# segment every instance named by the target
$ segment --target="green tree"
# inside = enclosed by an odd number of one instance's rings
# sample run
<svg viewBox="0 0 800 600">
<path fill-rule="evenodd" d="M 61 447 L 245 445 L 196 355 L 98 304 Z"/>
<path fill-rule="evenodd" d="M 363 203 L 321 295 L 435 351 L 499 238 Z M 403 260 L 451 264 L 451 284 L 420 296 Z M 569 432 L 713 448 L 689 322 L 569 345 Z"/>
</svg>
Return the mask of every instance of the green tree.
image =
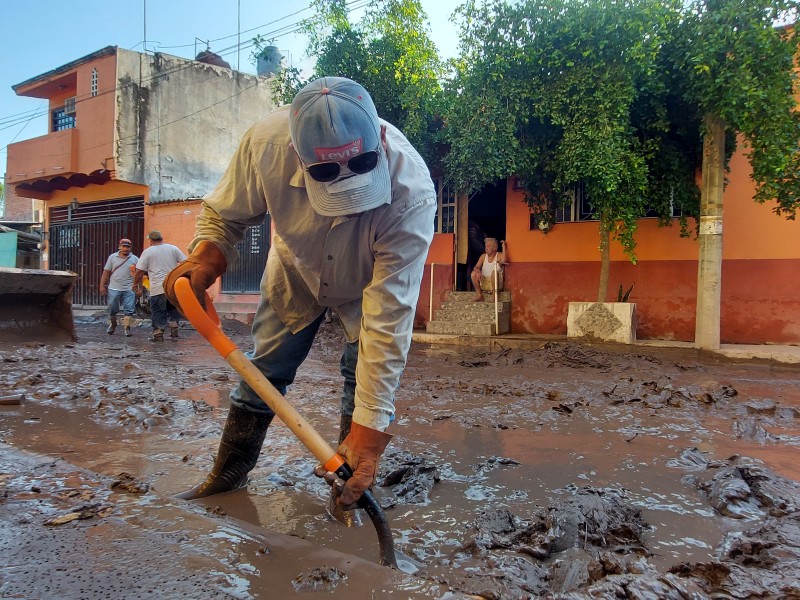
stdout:
<svg viewBox="0 0 800 600">
<path fill-rule="evenodd" d="M 700 244 L 697 314 L 695 341 L 700 348 L 718 348 L 720 340 L 719 324 L 721 279 L 723 190 L 725 183 L 725 159 L 732 151 L 731 143 L 737 134 L 743 141 L 752 169 L 752 178 L 756 186 L 755 198 L 756 202 L 774 202 L 773 212 L 794 220 L 800 199 L 800 121 L 794 95 L 797 78 L 794 62 L 798 52 L 798 38 L 793 28 L 784 25 L 796 21 L 800 3 L 784 0 L 694 0 L 687 5 L 686 16 L 675 39 L 674 68 L 684 75 L 681 84 L 686 102 L 694 106 L 703 117 L 703 177 L 699 234 Z"/>
<path fill-rule="evenodd" d="M 435 46 L 430 39 L 427 17 L 418 0 L 375 0 L 366 11 L 363 18 L 356 23 L 350 23 L 345 0 L 314 0 L 310 6 L 316 15 L 304 22 L 304 28 L 309 38 L 307 53 L 317 59 L 311 79 L 323 76 L 343 76 L 358 81 L 370 92 L 380 116 L 399 128 L 421 153 L 431 167 L 438 161 L 436 108 L 441 90 L 440 81 L 442 66 Z M 294 85 L 283 85 L 284 100 L 290 99 L 305 82 L 297 79 Z"/>
<path fill-rule="evenodd" d="M 478 4 L 471 0 L 460 8 L 462 28 L 461 55 L 452 65 L 455 75 L 447 88 L 445 140 L 451 145 L 445 160 L 446 173 L 459 190 L 470 193 L 495 180 L 517 174 L 527 191 L 526 200 L 534 211 L 546 214 L 570 199 L 577 185 L 584 186 L 599 224 L 601 264 L 597 301 L 607 300 L 610 237 L 617 239 L 632 261 L 636 262 L 634 232 L 647 207 L 660 208 L 663 221 L 668 221 L 670 203 L 652 190 L 667 181 L 674 189 L 660 193 L 690 205 L 698 197 L 690 165 L 683 159 L 685 139 L 677 136 L 665 105 L 670 94 L 658 68 L 663 45 L 679 16 L 679 3 L 655 0 L 528 0 L 513 4 L 500 2 Z M 659 163 L 659 155 L 668 149 L 675 160 Z"/>
</svg>

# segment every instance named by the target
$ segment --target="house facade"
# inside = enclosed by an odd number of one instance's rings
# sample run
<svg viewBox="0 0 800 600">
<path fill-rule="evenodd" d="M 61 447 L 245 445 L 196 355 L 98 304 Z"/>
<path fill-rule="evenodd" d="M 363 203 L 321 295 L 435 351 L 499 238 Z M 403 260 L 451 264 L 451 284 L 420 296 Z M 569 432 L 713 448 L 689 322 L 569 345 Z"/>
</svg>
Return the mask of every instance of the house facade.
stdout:
<svg viewBox="0 0 800 600">
<path fill-rule="evenodd" d="M 78 306 L 103 306 L 97 287 L 105 258 L 116 250 L 118 238 L 129 237 L 140 254 L 148 230 L 161 229 L 167 241 L 185 249 L 191 239 L 201 199 L 217 183 L 246 128 L 273 108 L 269 79 L 232 71 L 222 60 L 194 61 L 163 54 L 142 54 L 111 46 L 13 86 L 18 95 L 49 100 L 50 126 L 46 135 L 9 145 L 6 175 L 6 212 L 21 220 L 43 221 L 42 268 L 71 270 L 79 274 L 73 301 Z M 453 288 L 465 289 L 466 277 L 476 258 L 468 249 L 469 229 L 477 225 L 484 234 L 507 241 L 511 263 L 506 269 L 506 287 L 512 294 L 511 332 L 565 335 L 569 302 L 596 300 L 600 266 L 598 225 L 579 203 L 560 213 L 553 227 L 542 231 L 511 178 L 470 198 L 458 197 L 436 180 L 439 197 L 435 236 L 429 253 L 418 305 L 416 325 L 422 328 Z M 800 344 L 800 223 L 774 215 L 769 204 L 755 204 L 748 160 L 740 148 L 732 159 L 724 201 L 720 342 Z M 694 341 L 699 245 L 696 236 L 681 237 L 677 222 L 663 229 L 653 218 L 639 220 L 635 266 L 613 241 L 608 301 L 616 301 L 618 289 L 634 286 L 630 301 L 637 303 L 637 338 Z M 249 230 L 240 247 L 240 259 L 211 291 L 220 314 L 251 315 L 255 310 L 260 280 L 269 246 L 269 221 Z"/>
<path fill-rule="evenodd" d="M 50 117 L 48 134 L 9 145 L 6 173 L 6 205 L 22 214 L 35 213 L 40 205 L 45 239 L 41 255 L 42 268 L 76 271 L 78 277 L 73 300 L 77 306 L 103 306 L 104 300 L 97 291 L 105 259 L 116 250 L 119 238 L 132 238 L 136 255 L 142 252 L 148 230 L 161 229 L 167 241 L 185 249 L 192 236 L 202 196 L 216 185 L 245 130 L 254 122 L 273 109 L 269 79 L 232 70 L 218 57 L 207 63 L 163 54 L 144 54 L 110 46 L 13 86 L 17 95 L 48 100 Z M 268 223 L 253 233 L 261 240 Z"/>
<path fill-rule="evenodd" d="M 515 188 L 513 177 L 487 198 L 458 198 L 454 205 L 450 193 L 440 194 L 440 212 L 435 239 L 429 255 L 418 308 L 417 326 L 423 326 L 459 279 L 454 266 L 465 262 L 469 220 L 476 221 L 487 234 L 507 241 L 511 264 L 506 267 L 505 282 L 512 295 L 511 332 L 566 335 L 569 302 L 596 301 L 600 270 L 598 223 L 578 203 L 559 214 L 555 226 L 542 232 L 524 201 L 524 191 Z M 800 344 L 800 222 L 773 214 L 771 203 L 756 204 L 750 166 L 741 143 L 731 162 L 724 198 L 720 331 L 721 343 L 750 344 Z M 637 338 L 694 342 L 697 297 L 699 245 L 695 222 L 689 221 L 691 237 L 681 237 L 677 217 L 669 227 L 660 227 L 654 217 L 638 221 L 636 266 L 625 256 L 620 245 L 612 241 L 608 301 L 616 301 L 620 286 L 625 290 L 634 285 L 629 302 L 636 302 Z"/>
</svg>

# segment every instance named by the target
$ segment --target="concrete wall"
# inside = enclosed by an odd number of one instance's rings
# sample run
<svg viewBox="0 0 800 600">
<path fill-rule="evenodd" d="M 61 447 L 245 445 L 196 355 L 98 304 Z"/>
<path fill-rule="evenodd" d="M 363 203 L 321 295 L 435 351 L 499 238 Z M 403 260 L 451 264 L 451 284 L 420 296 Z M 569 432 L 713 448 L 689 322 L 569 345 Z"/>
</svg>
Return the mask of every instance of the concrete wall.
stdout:
<svg viewBox="0 0 800 600">
<path fill-rule="evenodd" d="M 118 53 L 118 78 L 117 178 L 150 186 L 150 202 L 203 197 L 216 185 L 242 136 L 251 124 L 274 109 L 270 96 L 270 80 L 220 67 L 163 54 L 147 55 L 120 49 Z"/>
</svg>

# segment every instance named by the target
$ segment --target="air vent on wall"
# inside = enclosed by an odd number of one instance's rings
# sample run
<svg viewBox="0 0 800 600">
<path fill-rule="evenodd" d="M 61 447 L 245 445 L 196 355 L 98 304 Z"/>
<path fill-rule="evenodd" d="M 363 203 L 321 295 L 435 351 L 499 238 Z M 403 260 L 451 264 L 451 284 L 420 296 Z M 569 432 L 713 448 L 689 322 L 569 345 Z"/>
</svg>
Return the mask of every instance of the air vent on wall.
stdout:
<svg viewBox="0 0 800 600">
<path fill-rule="evenodd" d="M 65 100 L 64 107 L 64 114 L 69 115 L 75 114 L 75 110 L 76 98 L 74 97 L 70 97 Z"/>
</svg>

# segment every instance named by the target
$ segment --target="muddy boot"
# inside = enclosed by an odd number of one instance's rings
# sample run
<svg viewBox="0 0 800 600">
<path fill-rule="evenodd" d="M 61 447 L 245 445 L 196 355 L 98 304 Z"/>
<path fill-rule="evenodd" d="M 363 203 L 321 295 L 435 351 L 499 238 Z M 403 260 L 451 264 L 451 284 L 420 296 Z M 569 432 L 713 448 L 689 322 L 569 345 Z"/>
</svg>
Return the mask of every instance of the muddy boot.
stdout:
<svg viewBox="0 0 800 600">
<path fill-rule="evenodd" d="M 179 338 L 178 337 L 178 327 L 176 326 L 171 326 L 169 327 L 170 333 L 170 338 L 175 339 Z"/>
<path fill-rule="evenodd" d="M 164 330 L 162 329 L 154 329 L 152 336 L 148 339 L 155 342 L 159 342 L 163 341 L 164 337 Z"/>
<path fill-rule="evenodd" d="M 110 324 L 107 329 L 107 332 L 110 336 L 114 333 L 117 326 L 117 321 L 116 316 L 111 316 L 110 319 Z"/>
<path fill-rule="evenodd" d="M 124 318 L 123 316 L 124 333 L 126 337 L 130 337 L 132 336 L 131 329 L 132 321 L 132 317 L 128 316 L 125 316 Z"/>
<path fill-rule="evenodd" d="M 210 473 L 201 484 L 176 496 L 182 499 L 194 499 L 239 489 L 247 485 L 248 474 L 256 465 L 268 427 L 274 417 L 252 412 L 232 405 L 226 421 L 216 459 Z"/>
</svg>

